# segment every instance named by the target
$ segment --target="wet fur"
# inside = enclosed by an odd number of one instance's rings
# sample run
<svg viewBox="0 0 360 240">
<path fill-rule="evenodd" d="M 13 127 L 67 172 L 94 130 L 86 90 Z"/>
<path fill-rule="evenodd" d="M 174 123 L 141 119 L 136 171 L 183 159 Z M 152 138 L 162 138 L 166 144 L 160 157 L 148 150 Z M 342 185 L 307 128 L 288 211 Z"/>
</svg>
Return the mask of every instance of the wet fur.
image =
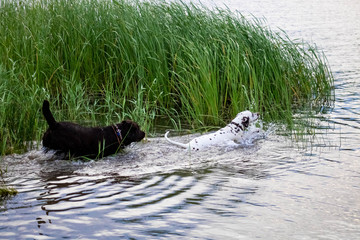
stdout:
<svg viewBox="0 0 360 240">
<path fill-rule="evenodd" d="M 173 141 L 168 138 L 169 130 L 165 135 L 166 140 L 173 144 L 193 151 L 197 151 L 202 150 L 211 146 L 216 146 L 214 145 L 222 146 L 220 145 L 227 146 L 237 146 L 238 144 L 234 142 L 240 140 L 243 136 L 244 130 L 248 127 L 250 123 L 254 122 L 258 119 L 259 115 L 258 113 L 253 113 L 249 111 L 245 111 L 238 114 L 228 125 L 221 129 L 213 133 L 205 135 L 195 138 L 186 144 L 181 143 Z"/>
<path fill-rule="evenodd" d="M 64 153 L 70 155 L 67 157 L 77 157 L 98 158 L 114 154 L 124 147 L 131 143 L 140 141 L 145 137 L 145 133 L 141 130 L 137 123 L 129 120 L 123 121 L 116 125 L 117 127 L 121 132 L 121 134 L 116 135 L 116 129 L 115 125 L 103 127 L 86 127 L 70 122 L 57 122 L 54 118 L 50 110 L 48 101 L 44 99 L 42 110 L 44 116 L 49 126 L 43 137 L 43 145 L 46 150 L 54 150 L 58 153 Z"/>
</svg>

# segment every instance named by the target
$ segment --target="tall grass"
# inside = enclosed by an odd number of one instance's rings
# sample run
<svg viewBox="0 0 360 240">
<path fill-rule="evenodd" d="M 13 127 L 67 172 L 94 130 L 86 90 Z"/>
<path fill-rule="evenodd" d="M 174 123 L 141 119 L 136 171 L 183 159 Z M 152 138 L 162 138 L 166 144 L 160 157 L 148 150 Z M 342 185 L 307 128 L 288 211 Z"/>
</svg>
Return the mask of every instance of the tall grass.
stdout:
<svg viewBox="0 0 360 240">
<path fill-rule="evenodd" d="M 221 9 L 210 10 L 204 7 L 180 2 L 126 1 L 76 0 L 18 1 L 0 0 L 0 150 L 2 154 L 25 148 L 35 140 L 40 140 L 46 125 L 39 109 L 44 98 L 51 100 L 56 119 L 76 121 L 90 125 L 108 124 L 126 118 L 134 119 L 148 132 L 157 116 L 165 116 L 172 119 L 173 123 L 188 123 L 194 128 L 210 125 L 220 125 L 240 111 L 247 109 L 261 112 L 266 120 L 285 120 L 291 124 L 292 114 L 295 108 L 307 104 L 328 104 L 333 83 L 333 79 L 322 54 L 315 48 L 306 44 L 292 42 L 285 33 L 272 32 L 255 19 L 248 20 L 240 14 Z"/>
</svg>

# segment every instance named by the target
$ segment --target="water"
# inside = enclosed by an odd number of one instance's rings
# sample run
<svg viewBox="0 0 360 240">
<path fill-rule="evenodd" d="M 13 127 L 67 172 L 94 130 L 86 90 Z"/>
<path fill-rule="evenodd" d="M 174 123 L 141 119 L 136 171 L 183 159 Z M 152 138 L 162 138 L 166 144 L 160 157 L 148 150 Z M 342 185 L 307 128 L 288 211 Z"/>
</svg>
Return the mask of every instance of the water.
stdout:
<svg viewBox="0 0 360 240">
<path fill-rule="evenodd" d="M 291 37 L 314 43 L 325 52 L 335 78 L 336 98 L 334 110 L 313 119 L 315 136 L 305 143 L 297 143 L 288 137 L 277 135 L 273 133 L 251 145 L 231 150 L 215 148 L 203 153 L 186 154 L 182 149 L 169 145 L 160 137 L 133 146 L 120 155 L 95 162 L 75 162 L 52 160 L 52 156 L 35 150 L 26 154 L 7 157 L 1 164 L 8 165 L 7 183 L 20 191 L 17 196 L 0 203 L 0 239 L 59 239 L 63 238 L 92 239 L 260 239 L 360 239 L 360 94 L 360 2 L 356 0 L 313 1 L 307 0 L 276 1 L 272 0 L 228 0 L 214 3 L 218 5 L 225 3 L 230 9 L 237 9 L 246 14 L 252 13 L 257 17 L 266 17 L 268 25 L 274 29 L 278 27 L 285 30 Z M 187 142 L 191 136 L 173 137 L 179 141 Z M 207 1 L 207 6 L 213 6 L 214 2 Z"/>
</svg>

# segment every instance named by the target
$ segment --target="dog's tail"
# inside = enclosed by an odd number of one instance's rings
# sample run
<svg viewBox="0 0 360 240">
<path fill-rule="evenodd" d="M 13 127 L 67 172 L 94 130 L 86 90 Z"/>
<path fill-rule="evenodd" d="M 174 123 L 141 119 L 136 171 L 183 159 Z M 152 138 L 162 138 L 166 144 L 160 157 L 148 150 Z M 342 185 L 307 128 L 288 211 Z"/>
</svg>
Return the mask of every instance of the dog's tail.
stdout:
<svg viewBox="0 0 360 240">
<path fill-rule="evenodd" d="M 45 118 L 51 130 L 52 129 L 56 126 L 56 122 L 57 123 L 52 114 L 49 107 L 49 102 L 46 100 L 43 101 L 42 111 Z"/>
<path fill-rule="evenodd" d="M 168 130 L 165 134 L 165 139 L 169 142 L 175 145 L 185 148 L 189 148 L 189 144 L 185 144 L 177 142 L 171 140 L 166 136 L 170 133 L 169 132 Z"/>
</svg>

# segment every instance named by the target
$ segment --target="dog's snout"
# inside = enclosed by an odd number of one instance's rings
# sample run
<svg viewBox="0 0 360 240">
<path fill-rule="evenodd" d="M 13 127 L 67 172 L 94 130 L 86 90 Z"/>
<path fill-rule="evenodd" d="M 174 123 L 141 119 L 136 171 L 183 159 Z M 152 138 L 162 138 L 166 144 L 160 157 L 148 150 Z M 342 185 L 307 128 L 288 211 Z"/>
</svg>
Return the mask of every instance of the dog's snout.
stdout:
<svg viewBox="0 0 360 240">
<path fill-rule="evenodd" d="M 144 131 L 140 131 L 140 135 L 139 133 L 140 137 L 139 135 L 139 141 L 141 141 L 145 136 L 146 135 Z"/>
<path fill-rule="evenodd" d="M 256 112 L 257 113 L 253 113 L 253 118 L 258 119 L 260 117 L 260 113 Z"/>
</svg>

